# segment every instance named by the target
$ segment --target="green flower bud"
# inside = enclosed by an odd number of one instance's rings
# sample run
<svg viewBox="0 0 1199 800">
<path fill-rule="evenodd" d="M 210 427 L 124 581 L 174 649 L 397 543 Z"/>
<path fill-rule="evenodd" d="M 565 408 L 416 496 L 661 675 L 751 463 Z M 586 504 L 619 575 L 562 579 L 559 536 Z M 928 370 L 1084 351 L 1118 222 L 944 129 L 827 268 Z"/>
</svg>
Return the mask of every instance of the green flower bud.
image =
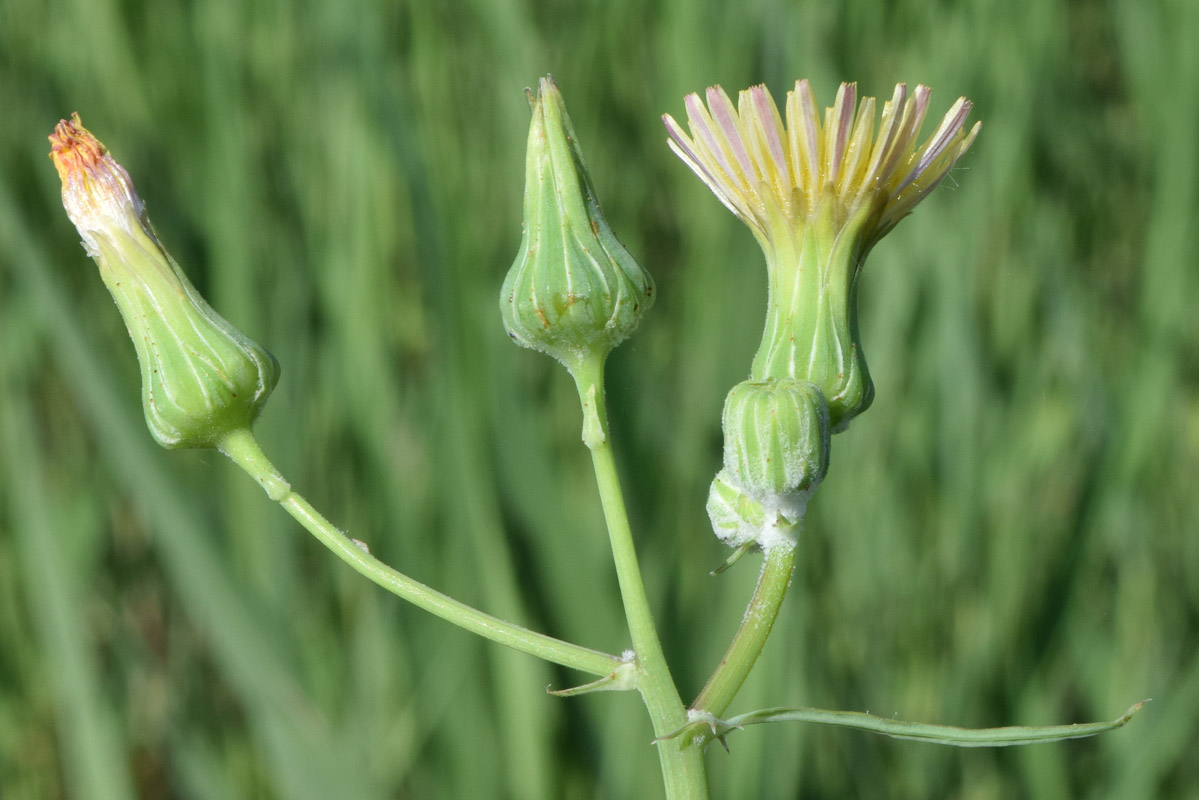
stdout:
<svg viewBox="0 0 1199 800">
<path fill-rule="evenodd" d="M 827 404 L 819 388 L 811 382 L 791 379 L 745 381 L 735 386 L 726 398 L 722 420 L 724 435 L 724 470 L 741 487 L 755 497 L 766 498 L 786 495 L 811 489 L 823 479 L 828 470 L 830 438 Z"/>
<path fill-rule="evenodd" d="M 158 443 L 167 448 L 214 447 L 229 433 L 250 428 L 277 381 L 280 367 L 271 354 L 242 334 L 209 306 L 159 242 L 129 175 L 82 125 L 77 114 L 59 123 L 51 137 L 51 157 L 61 177 L 64 207 L 82 237 L 85 249 L 97 262 L 102 278 L 119 308 L 135 346 L 142 374 L 142 401 L 147 425 Z"/>
<path fill-rule="evenodd" d="M 723 417 L 724 443 L 724 466 L 713 482 L 707 507 L 716 535 L 734 547 L 753 541 L 764 547 L 793 541 L 809 497 L 829 470 L 830 429 L 827 406 L 820 389 L 811 382 L 788 379 L 744 382 L 735 386 L 726 399 Z"/>
<path fill-rule="evenodd" d="M 552 355 L 572 370 L 587 357 L 604 356 L 633 332 L 642 314 L 652 305 L 654 285 L 650 276 L 616 238 L 602 214 L 561 95 L 551 77 L 542 78 L 535 98 L 527 149 L 523 236 L 520 251 L 503 284 L 500 306 L 505 329 L 518 344 Z"/>
</svg>

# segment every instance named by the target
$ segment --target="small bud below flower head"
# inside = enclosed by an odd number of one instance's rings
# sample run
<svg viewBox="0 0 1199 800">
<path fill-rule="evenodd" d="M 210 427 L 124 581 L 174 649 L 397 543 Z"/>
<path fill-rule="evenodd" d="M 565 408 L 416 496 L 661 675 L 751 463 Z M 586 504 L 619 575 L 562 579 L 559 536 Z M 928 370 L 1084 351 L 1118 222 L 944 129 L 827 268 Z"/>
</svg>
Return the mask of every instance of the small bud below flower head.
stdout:
<svg viewBox="0 0 1199 800">
<path fill-rule="evenodd" d="M 214 447 L 229 433 L 250 428 L 279 378 L 279 366 L 274 357 L 227 322 L 206 303 L 158 240 L 128 173 L 109 155 L 106 147 L 83 127 L 77 114 L 59 123 L 50 138 L 52 159 L 61 179 L 64 208 L 82 237 L 85 250 L 98 264 L 101 276 L 118 306 L 135 346 L 142 374 L 143 411 L 151 434 L 166 448 Z"/>
<path fill-rule="evenodd" d="M 726 398 L 722 421 L 724 436 L 724 469 L 741 486 L 756 496 L 766 497 L 790 494 L 812 488 L 827 474 L 829 454 L 829 429 L 827 405 L 821 391 L 812 382 L 790 379 L 746 381 L 735 386 Z"/>
<path fill-rule="evenodd" d="M 542 78 L 535 98 L 527 148 L 523 236 L 519 253 L 503 284 L 500 306 L 505 328 L 517 344 L 552 355 L 572 370 L 587 357 L 604 356 L 633 332 L 642 314 L 653 304 L 654 281 L 617 239 L 602 214 L 560 92 L 551 77 Z"/>
<path fill-rule="evenodd" d="M 735 386 L 727 396 L 723 416 L 724 444 L 724 466 L 712 484 L 707 507 L 717 536 L 735 547 L 752 540 L 766 548 L 781 541 L 794 542 L 794 530 L 801 521 L 807 499 L 828 472 L 830 428 L 827 404 L 819 388 L 810 382 L 788 379 L 747 381 Z"/>
</svg>

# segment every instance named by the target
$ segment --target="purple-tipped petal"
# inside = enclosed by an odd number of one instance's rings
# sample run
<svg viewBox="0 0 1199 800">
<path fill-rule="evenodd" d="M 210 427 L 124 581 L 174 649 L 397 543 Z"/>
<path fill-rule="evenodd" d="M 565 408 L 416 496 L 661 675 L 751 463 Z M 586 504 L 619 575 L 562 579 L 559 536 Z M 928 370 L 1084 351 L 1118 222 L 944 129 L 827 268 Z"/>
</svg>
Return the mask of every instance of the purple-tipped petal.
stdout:
<svg viewBox="0 0 1199 800">
<path fill-rule="evenodd" d="M 918 85 L 913 97 L 907 100 L 897 116 L 896 132 L 893 143 L 885 159 L 879 167 L 879 180 L 881 185 L 887 185 L 897 174 L 902 165 L 906 164 L 915 148 L 916 135 L 927 109 L 929 94 L 927 87 Z M 895 191 L 891 190 L 891 196 L 895 196 Z"/>
<path fill-rule="evenodd" d="M 791 182 L 787 160 L 779 134 L 781 125 L 776 105 L 765 85 L 760 84 L 750 88 L 751 105 L 756 113 L 759 126 L 762 131 L 771 157 L 780 173 L 784 185 L 789 186 Z"/>
<path fill-rule="evenodd" d="M 797 82 L 795 91 L 797 100 L 796 109 L 797 119 L 788 121 L 794 125 L 798 123 L 797 129 L 792 131 L 792 136 L 796 137 L 800 145 L 798 159 L 803 159 L 805 188 L 809 189 L 811 196 L 815 195 L 811 182 L 816 180 L 819 174 L 820 136 L 820 128 L 817 107 L 809 82 L 805 79 Z"/>
<path fill-rule="evenodd" d="M 752 185 L 756 183 L 758 177 L 743 141 L 736 110 L 728 97 L 720 87 L 714 86 L 707 89 L 708 105 L 713 117 L 724 136 L 746 180 Z"/>
<path fill-rule="evenodd" d="M 700 164 L 700 160 L 692 148 L 692 140 L 682 130 L 676 121 L 668 114 L 663 114 L 662 120 L 668 132 L 669 137 L 678 147 L 689 163 Z"/>
<path fill-rule="evenodd" d="M 691 161 L 676 142 L 672 139 L 668 139 L 667 142 L 672 151 L 690 168 L 713 193 L 725 207 L 740 218 L 745 219 L 745 212 L 738 208 L 736 203 L 728 193 L 724 185 L 703 167 L 699 163 Z"/>
<path fill-rule="evenodd" d="M 730 180 L 739 184 L 736 172 L 726 156 L 725 151 L 715 130 L 715 125 L 698 95 L 693 93 L 686 97 L 684 101 L 687 112 L 689 123 L 696 138 L 703 144 L 706 151 Z"/>
<path fill-rule="evenodd" d="M 892 99 L 884 103 L 878 138 L 876 140 L 868 171 L 878 185 L 885 182 L 887 176 L 883 168 L 895 146 L 900 122 L 907 100 L 906 84 L 896 84 Z"/>
<path fill-rule="evenodd" d="M 915 171 L 919 173 L 925 169 L 938 158 L 954 138 L 961 130 L 972 108 L 972 103 L 965 98 L 960 98 L 946 115 L 939 128 L 926 146 Z"/>
<path fill-rule="evenodd" d="M 971 103 L 963 98 L 953 105 L 933 135 L 919 147 L 917 137 L 930 107 L 931 90 L 922 84 L 909 93 L 906 84 L 897 84 L 876 125 L 874 97 L 858 97 L 856 83 L 842 83 L 833 106 L 824 110 L 823 121 L 809 81 L 799 80 L 788 94 L 783 117 L 765 85 L 755 85 L 739 93 L 737 107 L 718 85 L 705 92 L 706 104 L 697 93 L 685 97 L 690 135 L 669 115 L 663 116 L 672 150 L 704 181 L 725 205 L 752 227 L 765 244 L 783 224 L 800 225 L 827 202 L 835 203 L 838 220 L 858 211 L 867 212 L 871 221 L 863 235 L 875 241 L 905 215 L 944 177 L 977 136 L 978 126 L 964 130 Z M 830 184 L 836 193 L 830 197 L 823 192 Z"/>
<path fill-rule="evenodd" d="M 845 151 L 852 125 L 856 101 L 856 83 L 842 83 L 838 91 L 833 112 L 831 150 L 828 154 L 828 171 L 827 182 L 835 183 L 838 179 Z"/>
<path fill-rule="evenodd" d="M 859 173 L 858 166 L 869 157 L 875 123 L 875 97 L 863 97 L 859 103 L 853 130 L 848 143 L 842 170 L 843 174 L 841 196 L 844 202 L 855 202 L 869 180 L 868 172 Z"/>
</svg>

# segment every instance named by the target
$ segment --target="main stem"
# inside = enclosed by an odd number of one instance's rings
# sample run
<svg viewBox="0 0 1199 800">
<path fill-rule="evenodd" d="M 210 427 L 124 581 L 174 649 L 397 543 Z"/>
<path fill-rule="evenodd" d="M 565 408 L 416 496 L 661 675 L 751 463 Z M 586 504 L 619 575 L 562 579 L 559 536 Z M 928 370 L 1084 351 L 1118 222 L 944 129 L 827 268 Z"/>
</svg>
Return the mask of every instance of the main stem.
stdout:
<svg viewBox="0 0 1199 800">
<path fill-rule="evenodd" d="M 433 589 L 384 564 L 370 555 L 366 545 L 350 538 L 331 524 L 301 496 L 295 492 L 267 458 L 249 428 L 227 435 L 218 447 L 262 486 L 270 498 L 279 504 L 323 544 L 358 572 L 388 591 L 441 618 L 490 640 L 555 663 L 595 675 L 609 676 L 624 663 L 617 657 L 537 633 L 489 615 Z"/>
<path fill-rule="evenodd" d="M 678 730 L 688 722 L 687 713 L 669 670 L 652 617 L 643 582 L 608 434 L 609 429 L 604 398 L 603 370 L 604 356 L 587 358 L 571 370 L 579 392 L 584 417 L 583 440 L 590 450 L 609 535 L 626 618 L 635 652 L 639 691 L 650 715 L 656 736 L 664 737 Z M 658 749 L 667 795 L 671 800 L 708 798 L 701 748 L 680 748 L 679 743 L 672 740 L 659 742 Z"/>
</svg>

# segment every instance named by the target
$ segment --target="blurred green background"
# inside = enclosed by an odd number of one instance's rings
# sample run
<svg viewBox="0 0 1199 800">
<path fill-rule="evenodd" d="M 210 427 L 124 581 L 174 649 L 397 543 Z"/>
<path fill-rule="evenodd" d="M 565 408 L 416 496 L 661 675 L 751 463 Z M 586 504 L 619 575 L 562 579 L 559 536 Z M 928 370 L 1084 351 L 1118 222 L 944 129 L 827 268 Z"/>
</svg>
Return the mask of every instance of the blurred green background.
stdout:
<svg viewBox="0 0 1199 800">
<path fill-rule="evenodd" d="M 683 695 L 693 697 L 734 631 L 757 572 L 750 559 L 716 579 L 706 573 L 724 558 L 702 509 L 718 461 L 723 394 L 746 374 L 763 320 L 765 271 L 751 236 L 666 149 L 660 113 L 682 114 L 682 95 L 718 82 L 731 91 L 765 80 L 777 97 L 807 76 L 826 105 L 843 78 L 884 97 L 898 80 L 931 84 L 937 116 L 960 94 L 972 97 L 983 135 L 942 187 L 872 253 L 861 288 L 863 340 L 879 393 L 873 408 L 834 441 L 832 472 L 811 505 L 797 575 L 775 636 L 732 711 L 803 704 L 969 726 L 1109 720 L 1143 697 L 1155 699 L 1129 727 L 1091 740 L 1019 749 L 963 751 L 795 724 L 750 728 L 707 756 L 714 798 L 1199 798 L 1199 404 L 1199 274 L 1194 223 L 1199 217 L 1199 4 L 1186 0 L 908 0 L 894 3 L 499 0 L 449 2 L 0 0 L 0 798 L 656 798 L 661 792 L 649 723 L 634 694 L 548 697 L 581 677 L 489 645 L 400 603 L 338 563 L 219 455 L 157 450 L 142 423 L 135 356 L 122 323 L 61 208 L 45 135 L 73 110 L 131 172 L 164 241 L 216 308 L 278 356 L 285 374 L 257 429 L 267 450 L 300 491 L 387 562 L 496 614 L 612 652 L 628 646 L 573 388 L 556 363 L 508 343 L 497 315 L 498 286 L 518 247 L 527 105 L 521 89 L 549 71 L 559 79 L 610 221 L 659 282 L 658 304 L 609 365 L 614 432 L 650 594 Z"/>
</svg>

